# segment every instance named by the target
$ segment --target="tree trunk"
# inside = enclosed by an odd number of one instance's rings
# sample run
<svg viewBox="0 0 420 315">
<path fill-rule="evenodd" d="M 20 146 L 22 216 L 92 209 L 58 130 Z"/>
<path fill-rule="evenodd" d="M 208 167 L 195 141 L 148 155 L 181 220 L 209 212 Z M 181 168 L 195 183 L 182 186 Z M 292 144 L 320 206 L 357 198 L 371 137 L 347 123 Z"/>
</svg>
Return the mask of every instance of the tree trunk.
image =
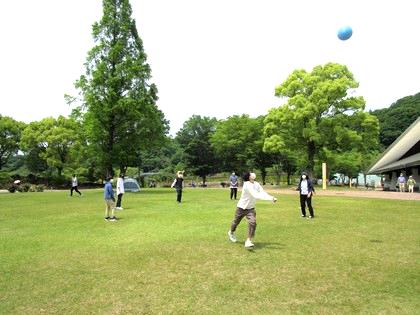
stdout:
<svg viewBox="0 0 420 315">
<path fill-rule="evenodd" d="M 58 177 L 61 177 L 62 176 L 62 172 L 63 168 L 61 167 L 57 167 L 57 173 Z"/>
<path fill-rule="evenodd" d="M 123 165 L 120 165 L 120 174 L 125 174 L 127 170 L 128 167 Z"/>
<path fill-rule="evenodd" d="M 206 182 L 206 175 L 204 175 L 202 176 L 203 188 Z"/>
<path fill-rule="evenodd" d="M 310 178 L 313 178 L 314 164 L 314 159 L 316 151 L 316 146 L 314 142 L 310 141 L 307 145 L 307 159 L 308 157 L 307 166 L 308 167 L 307 171 Z"/>
<path fill-rule="evenodd" d="M 262 182 L 264 186 L 266 183 L 266 177 L 267 173 L 265 168 L 263 166 L 260 171 L 261 171 Z"/>
<path fill-rule="evenodd" d="M 291 185 L 291 174 L 290 169 L 288 169 L 287 174 L 287 184 L 290 185 Z"/>
<path fill-rule="evenodd" d="M 105 165 L 106 176 L 114 176 L 114 173 L 112 159 L 113 152 L 114 136 L 115 129 L 113 123 L 110 124 L 108 135 L 108 140 L 106 146 L 106 151 L 104 155 L 105 157 Z M 111 117 L 110 119 L 112 123 L 113 118 Z"/>
<path fill-rule="evenodd" d="M 274 168 L 275 178 L 275 183 L 276 185 L 280 185 L 281 175 L 281 169 L 280 165 L 274 165 L 273 170 Z"/>
</svg>

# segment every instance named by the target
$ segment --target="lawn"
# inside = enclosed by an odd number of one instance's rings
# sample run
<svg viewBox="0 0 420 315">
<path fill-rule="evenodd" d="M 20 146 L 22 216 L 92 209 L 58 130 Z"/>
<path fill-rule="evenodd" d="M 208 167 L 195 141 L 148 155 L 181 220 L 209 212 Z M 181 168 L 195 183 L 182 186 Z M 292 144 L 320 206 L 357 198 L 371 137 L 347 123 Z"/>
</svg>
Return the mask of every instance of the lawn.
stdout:
<svg viewBox="0 0 420 315">
<path fill-rule="evenodd" d="M 123 202 L 124 210 L 117 212 L 119 222 L 104 222 L 104 206 L 102 190 L 83 191 L 83 197 L 68 197 L 68 192 L 0 194 L 0 314 L 355 314 L 420 314 L 420 202 L 317 196 L 314 201 L 316 220 L 300 219 L 297 196 L 277 194 L 278 204 L 262 201 L 257 204 L 257 229 L 254 251 L 249 251 L 243 248 L 246 232 L 246 220 L 237 229 L 238 244 L 229 243 L 226 234 L 235 211 L 235 202 L 230 200 L 228 189 L 186 189 L 181 205 L 175 202 L 175 192 L 170 189 L 146 189 L 138 193 L 126 193 Z"/>
</svg>

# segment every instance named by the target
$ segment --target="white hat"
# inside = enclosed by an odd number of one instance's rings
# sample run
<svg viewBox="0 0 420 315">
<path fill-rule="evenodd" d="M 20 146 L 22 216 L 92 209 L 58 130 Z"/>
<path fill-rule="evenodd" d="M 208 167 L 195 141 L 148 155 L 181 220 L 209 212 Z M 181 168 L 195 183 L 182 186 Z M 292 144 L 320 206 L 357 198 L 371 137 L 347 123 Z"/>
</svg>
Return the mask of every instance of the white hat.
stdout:
<svg viewBox="0 0 420 315">
<path fill-rule="evenodd" d="M 20 184 L 22 182 L 20 180 L 16 180 L 15 179 L 14 184 Z"/>
</svg>

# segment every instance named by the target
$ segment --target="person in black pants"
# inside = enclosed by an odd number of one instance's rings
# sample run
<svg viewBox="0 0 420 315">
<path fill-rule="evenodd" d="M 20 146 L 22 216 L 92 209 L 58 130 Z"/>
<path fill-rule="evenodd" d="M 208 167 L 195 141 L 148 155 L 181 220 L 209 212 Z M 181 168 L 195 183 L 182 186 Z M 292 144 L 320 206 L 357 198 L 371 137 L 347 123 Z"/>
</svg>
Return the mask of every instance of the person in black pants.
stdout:
<svg viewBox="0 0 420 315">
<path fill-rule="evenodd" d="M 230 198 L 232 201 L 232 198 L 237 199 L 238 182 L 238 178 L 235 173 L 236 172 L 232 172 L 232 174 L 229 179 L 230 181 Z"/>
<path fill-rule="evenodd" d="M 297 190 L 299 191 L 300 197 L 301 216 L 304 218 L 306 217 L 306 211 L 305 209 L 307 204 L 309 211 L 309 219 L 313 219 L 314 217 L 314 213 L 311 201 L 312 201 L 312 196 L 315 192 L 312 182 L 309 177 L 307 173 L 302 173 L 298 186 Z"/>
<path fill-rule="evenodd" d="M 183 175 L 184 171 L 178 171 L 177 174 L 177 176 L 171 186 L 171 188 L 175 188 L 177 193 L 177 202 L 180 203 L 181 203 L 182 196 L 183 182 Z"/>
<path fill-rule="evenodd" d="M 78 189 L 78 180 L 76 174 L 74 174 L 72 178 L 72 185 L 70 193 L 70 196 L 73 196 L 73 191 L 76 191 L 80 196 L 82 195 L 80 191 Z"/>
</svg>

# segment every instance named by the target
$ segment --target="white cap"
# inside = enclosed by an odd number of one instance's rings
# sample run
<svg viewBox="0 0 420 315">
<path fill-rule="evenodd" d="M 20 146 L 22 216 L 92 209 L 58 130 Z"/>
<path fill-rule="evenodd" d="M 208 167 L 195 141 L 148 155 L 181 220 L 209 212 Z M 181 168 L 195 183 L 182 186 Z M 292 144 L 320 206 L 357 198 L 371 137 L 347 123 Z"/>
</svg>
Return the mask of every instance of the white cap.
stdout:
<svg viewBox="0 0 420 315">
<path fill-rule="evenodd" d="M 20 180 L 16 180 L 15 179 L 14 184 L 18 184 L 22 182 Z"/>
</svg>

